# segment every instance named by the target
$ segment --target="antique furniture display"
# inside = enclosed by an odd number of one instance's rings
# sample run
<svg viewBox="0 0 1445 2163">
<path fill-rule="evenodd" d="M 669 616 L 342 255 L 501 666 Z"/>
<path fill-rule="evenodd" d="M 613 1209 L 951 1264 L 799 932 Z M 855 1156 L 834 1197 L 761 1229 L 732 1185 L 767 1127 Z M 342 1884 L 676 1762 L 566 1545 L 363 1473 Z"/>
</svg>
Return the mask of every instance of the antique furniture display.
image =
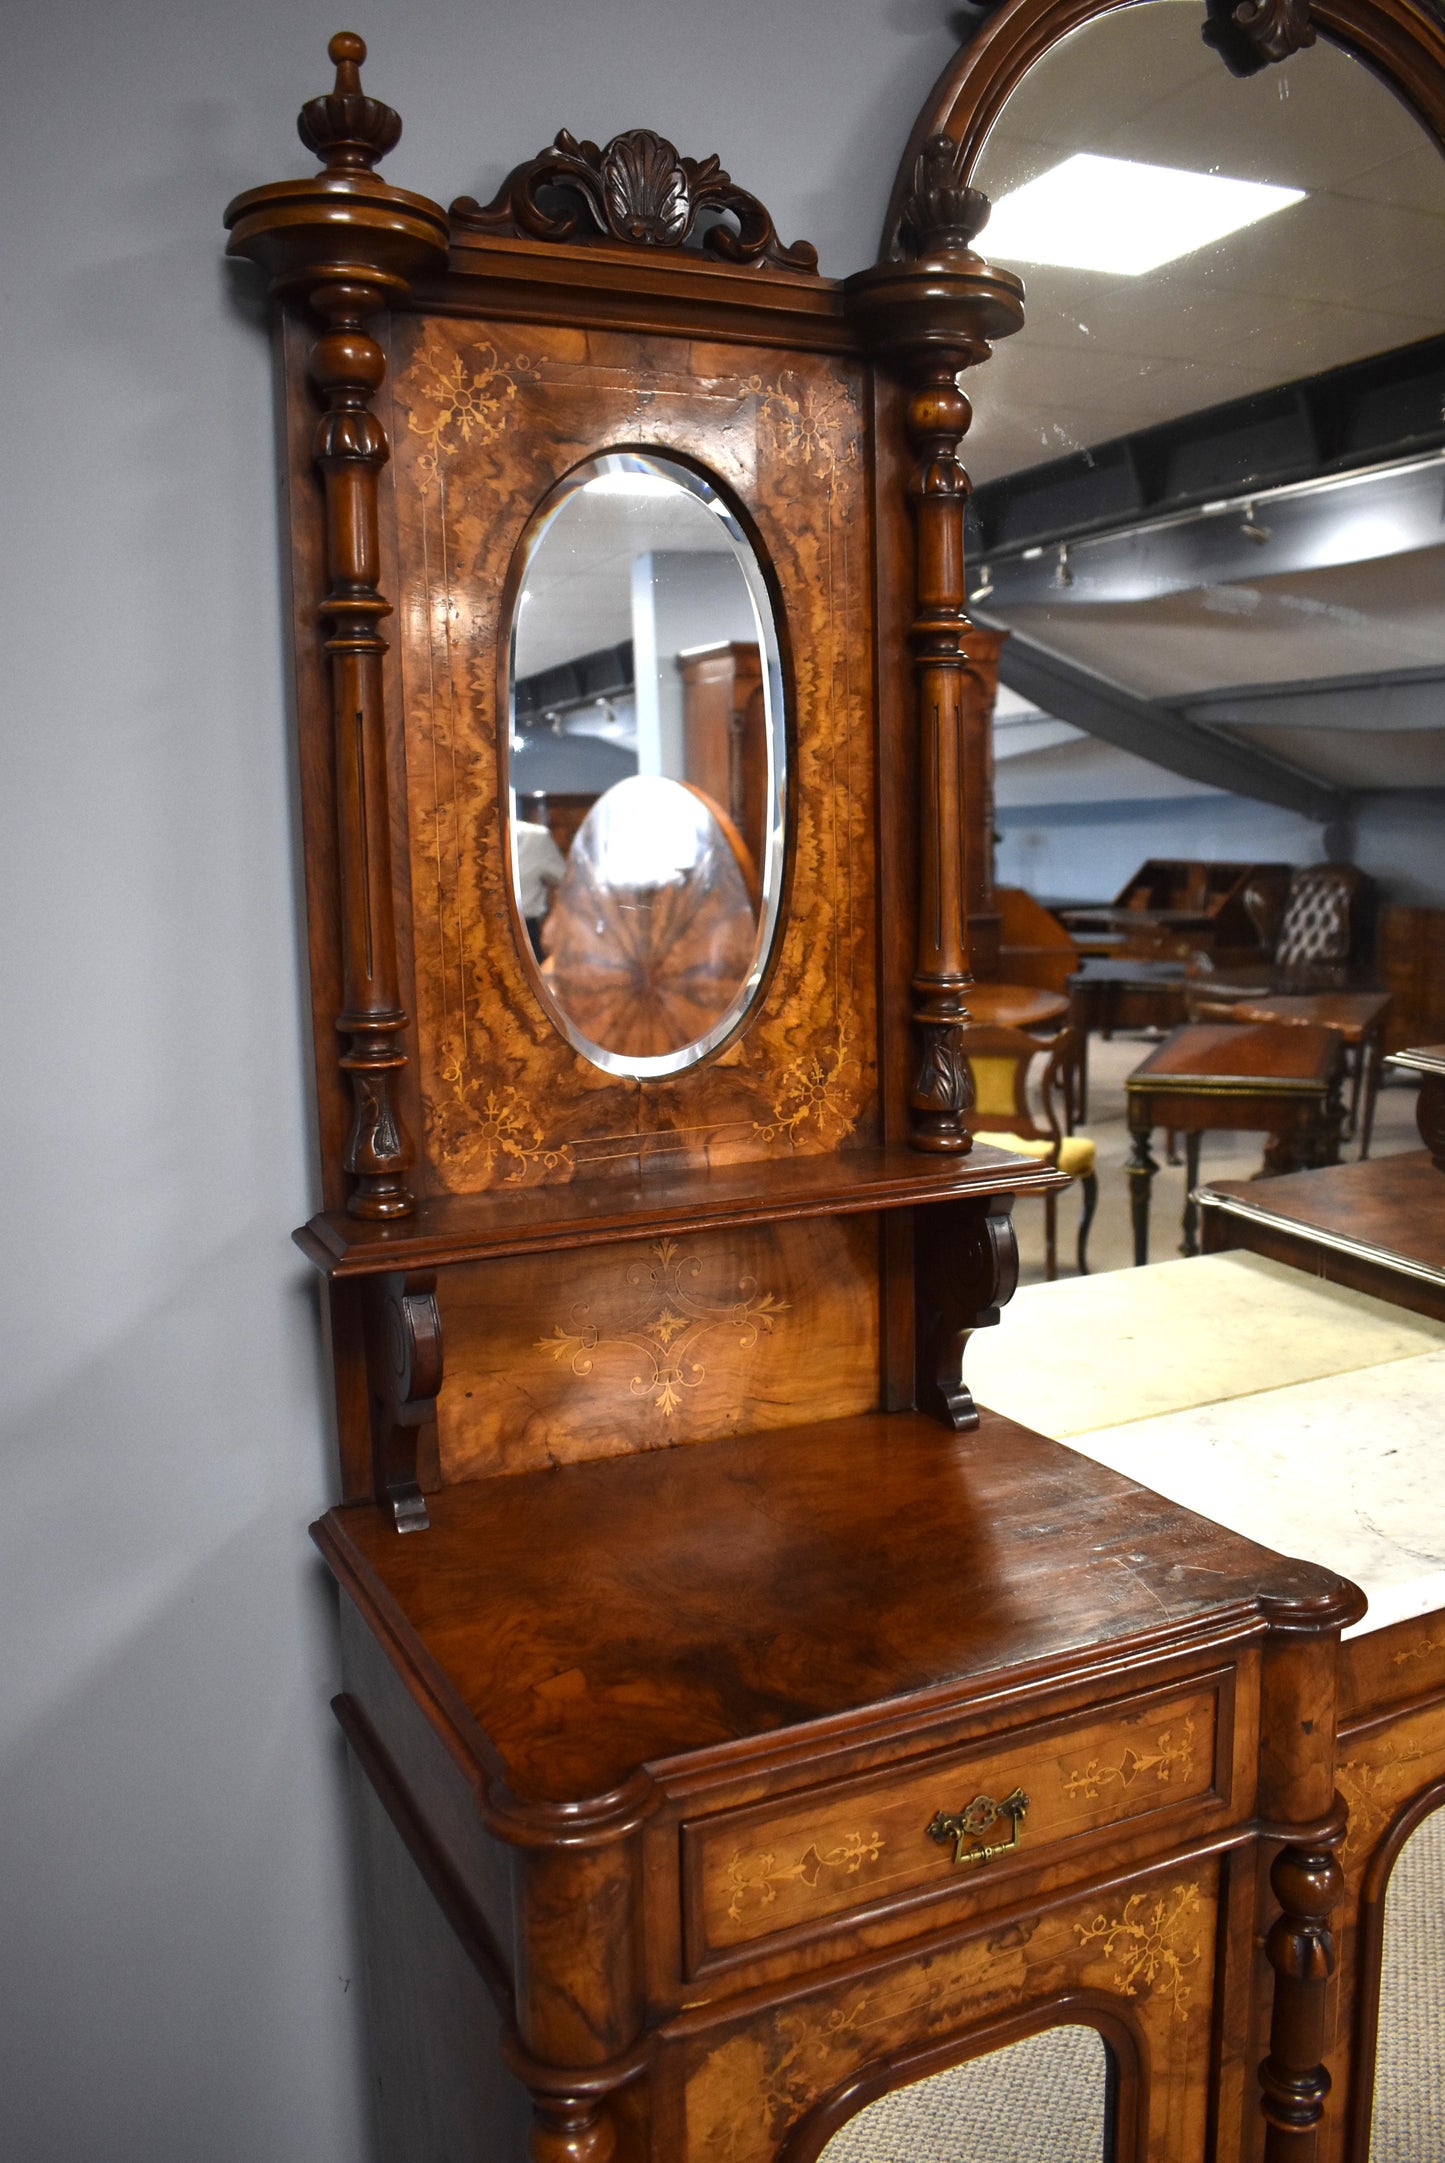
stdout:
<svg viewBox="0 0 1445 2163">
<path fill-rule="evenodd" d="M 1024 1030 L 1050 1026 L 1063 1021 L 1069 1013 L 1069 1001 L 1061 994 L 1023 984 L 988 982 L 974 985 L 969 996 L 970 1014 L 977 1023 Z"/>
<path fill-rule="evenodd" d="M 1174 1029 L 1184 1021 L 1186 1012 L 1185 966 L 1184 962 L 1088 958 L 1067 980 L 1069 1023 L 1079 1042 L 1079 1118 L 1087 1118 L 1087 1063 L 1089 1034 L 1095 1030 L 1108 1039 L 1116 1029 Z"/>
<path fill-rule="evenodd" d="M 1392 1000 L 1388 993 L 1326 991 L 1311 993 L 1262 993 L 1236 1000 L 1214 1001 L 1208 988 L 1190 984 L 1185 993 L 1190 1021 L 1232 1021 L 1331 1027 L 1339 1032 L 1350 1056 L 1351 1090 L 1347 1134 L 1359 1136 L 1361 1160 L 1368 1157 Z"/>
<path fill-rule="evenodd" d="M 1009 91 L 1091 11 L 1006 0 L 938 85 L 905 157 L 878 264 L 834 285 L 725 171 L 640 128 L 603 146 L 562 133 L 482 203 L 439 205 L 376 174 L 401 124 L 360 82 L 361 39 L 333 38 L 336 86 L 303 108 L 301 134 L 323 169 L 237 198 L 230 247 L 265 270 L 278 304 L 323 1208 L 297 1237 L 323 1279 L 342 1491 L 314 1533 L 342 1593 L 342 1723 L 354 1764 L 379 2149 L 389 2163 L 814 2163 L 839 2125 L 882 2092 L 1051 2024 L 1095 2027 L 1116 2069 L 1115 2163 L 1311 2163 L 1326 2110 L 1323 1997 L 1345 1824 L 1333 1778 L 1338 1637 L 1362 1606 L 1347 1580 L 1224 1531 L 974 1402 L 965 1361 L 1016 1282 L 1011 1203 L 1067 1184 L 1051 1167 L 973 1140 L 968 901 L 985 872 L 967 841 L 982 659 L 964 608 L 964 374 L 1022 325 L 1023 283 L 974 247 L 989 207 L 970 175 Z M 743 538 L 725 552 L 760 592 L 755 644 L 778 657 L 763 845 L 754 942 L 728 1004 L 658 1052 L 580 1026 L 529 936 L 510 836 L 539 794 L 522 762 L 520 688 L 605 655 L 627 639 L 516 661 L 535 540 L 549 509 L 638 468 L 661 482 L 694 475 Z M 655 534 L 634 558 L 634 590 L 677 553 Z"/>
<path fill-rule="evenodd" d="M 1286 865 L 1151 859 L 1141 866 L 1109 906 L 1079 904 L 1060 910 L 1061 919 L 1084 952 L 1126 959 L 1181 960 L 1202 952 L 1242 959 L 1260 950 L 1257 930 L 1246 896 L 1267 893 L 1272 882 L 1282 885 L 1290 874 Z"/>
<path fill-rule="evenodd" d="M 1246 890 L 1244 901 L 1269 952 L 1268 961 L 1243 970 L 1218 963 L 1205 952 L 1194 960 L 1193 971 L 1210 995 L 1221 1002 L 1263 993 L 1302 993 L 1344 990 L 1349 987 L 1353 965 L 1358 970 L 1366 931 L 1366 901 L 1372 887 L 1356 866 L 1326 862 L 1292 872 L 1280 910 L 1273 890 L 1261 880 Z"/>
<path fill-rule="evenodd" d="M 1127 1115 L 1132 1145 L 1128 1167 L 1136 1267 L 1147 1262 L 1151 1186 L 1158 1167 L 1149 1147 L 1152 1130 L 1160 1125 L 1185 1135 L 1186 1187 L 1182 1253 L 1196 1253 L 1198 1171 L 1201 1134 L 1214 1128 L 1266 1133 L 1264 1170 L 1275 1174 L 1337 1161 L 1342 1112 L 1340 1101 L 1342 1039 L 1337 1031 L 1320 1026 L 1187 1024 L 1154 1049 L 1126 1079 Z"/>
<path fill-rule="evenodd" d="M 972 1081 L 977 1138 L 988 1145 L 1045 1163 L 1080 1185 L 1083 1200 L 1076 1247 L 1078 1273 L 1087 1274 L 1087 1237 L 1098 1203 L 1094 1140 L 1074 1132 L 1078 1044 L 1069 1028 L 1052 1037 L 1033 1037 L 1017 1026 L 979 1024 L 967 1033 L 965 1044 Z M 1045 1196 L 1045 1273 L 1049 1282 L 1057 1277 L 1057 1194 L 1051 1189 Z M 1043 1118 L 1036 1116 L 1030 1100 L 1031 1073 L 1038 1070 L 1035 1088 Z"/>
<path fill-rule="evenodd" d="M 1361 1583 L 1370 1607 L 1342 1645 L 1337 1785 L 1348 1809 L 1338 1961 L 1325 1990 L 1331 2098 L 1316 2149 L 1322 2163 L 1368 2163 L 1387 1888 L 1405 1841 L 1445 1800 L 1445 1492 L 1438 1475 L 1439 1406 L 1445 1381 L 1445 1311 L 1432 1320 L 1254 1254 L 1219 1254 L 1131 1273 L 1024 1289 L 1010 1315 L 1011 1328 L 978 1347 L 977 1383 L 1009 1415 L 1066 1439 L 1075 1450 L 1255 1539 L 1295 1542 Z M 1425 2154 L 1387 2104 L 1375 2156 Z M 1096 1348 L 1126 1328 L 1136 1353 L 1125 1376 L 1100 1362 Z M 1417 2000 L 1394 2009 L 1406 2038 L 1430 2017 Z M 1435 1919 L 1425 1907 L 1413 1927 L 1430 1931 Z"/>
<path fill-rule="evenodd" d="M 1245 1248 L 1427 1315 L 1445 1319 L 1445 1183 L 1439 1176 L 1445 1154 L 1445 1046 L 1392 1054 L 1386 1064 L 1421 1077 L 1416 1116 L 1424 1149 L 1380 1159 L 1297 1174 L 1272 1183 L 1265 1196 L 1246 1183 L 1222 1182 L 1198 1190 L 1206 1252 Z"/>
<path fill-rule="evenodd" d="M 1055 992 L 1064 992 L 1079 962 L 1079 949 L 1057 917 L 1023 888 L 999 886 L 994 890 L 1000 916 L 999 974 L 1007 981 L 1033 985 Z"/>
<path fill-rule="evenodd" d="M 1377 947 L 1378 981 L 1391 994 L 1392 1008 L 1386 1031 L 1386 1050 L 1393 1051 L 1439 1040 L 1445 1033 L 1445 910 L 1390 905 L 1380 911 Z"/>
</svg>

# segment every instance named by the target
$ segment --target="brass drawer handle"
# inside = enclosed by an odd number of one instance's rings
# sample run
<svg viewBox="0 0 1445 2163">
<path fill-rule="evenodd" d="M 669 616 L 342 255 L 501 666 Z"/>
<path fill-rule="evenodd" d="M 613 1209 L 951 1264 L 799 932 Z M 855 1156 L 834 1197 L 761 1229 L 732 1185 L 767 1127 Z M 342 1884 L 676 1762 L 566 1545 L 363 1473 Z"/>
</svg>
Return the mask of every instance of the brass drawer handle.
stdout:
<svg viewBox="0 0 1445 2163">
<path fill-rule="evenodd" d="M 954 1845 L 954 1864 L 981 1864 L 1019 1847 L 1021 1826 L 1029 1805 L 1029 1798 L 1019 1786 L 1000 1801 L 980 1794 L 959 1813 L 938 1812 L 928 1827 L 928 1836 L 940 1846 Z M 1008 1838 L 978 1846 L 966 1847 L 964 1842 L 981 1840 L 1002 1818 L 1009 1821 L 1010 1829 Z"/>
</svg>

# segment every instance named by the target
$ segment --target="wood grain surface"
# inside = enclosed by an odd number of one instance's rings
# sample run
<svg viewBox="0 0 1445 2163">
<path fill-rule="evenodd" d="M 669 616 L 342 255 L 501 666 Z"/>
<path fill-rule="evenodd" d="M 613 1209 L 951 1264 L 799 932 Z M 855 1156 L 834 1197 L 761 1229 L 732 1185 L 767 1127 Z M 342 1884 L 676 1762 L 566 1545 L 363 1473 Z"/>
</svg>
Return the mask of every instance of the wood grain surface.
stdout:
<svg viewBox="0 0 1445 2163">
<path fill-rule="evenodd" d="M 828 1151 L 877 1138 L 870 565 L 860 367 L 845 360 L 680 340 L 425 316 L 396 322 L 393 441 L 413 927 L 414 1002 L 421 1068 L 424 1181 L 434 1193 L 567 1180 L 616 1156 L 665 1151 L 684 1161 L 713 1162 Z M 704 465 L 740 508 L 781 597 L 790 733 L 791 882 L 773 970 L 743 1032 L 715 1059 L 676 1080 L 619 1082 L 571 1051 L 533 992 L 510 902 L 498 797 L 498 742 L 513 554 L 536 503 L 577 462 L 617 447 L 651 446 Z"/>
<path fill-rule="evenodd" d="M 619 1243 L 575 1253 L 460 1266 L 445 1278 L 447 1381 L 438 1408 L 442 1478 L 449 1482 L 696 1442 L 867 1411 L 879 1401 L 878 1232 L 876 1220 L 853 1217 Z"/>
<path fill-rule="evenodd" d="M 959 1436 L 919 1414 L 878 1414 L 449 1488 L 430 1499 L 431 1532 L 399 1540 L 384 1512 L 369 1504 L 329 1512 L 317 1532 L 331 1565 L 377 1615 L 394 1615 L 424 1668 L 435 1662 L 488 1739 L 515 1795 L 576 1804 L 615 1790 L 651 1761 L 863 1710 L 911 1693 L 961 1687 L 994 1668 L 1038 1677 L 1146 1638 L 1157 1651 L 1192 1642 L 1197 1629 L 1257 1628 L 1261 1587 L 1307 1603 L 1338 1585 L 1329 1573 L 1253 1546 L 1052 1442 L 985 1411 L 977 1432 Z"/>
</svg>

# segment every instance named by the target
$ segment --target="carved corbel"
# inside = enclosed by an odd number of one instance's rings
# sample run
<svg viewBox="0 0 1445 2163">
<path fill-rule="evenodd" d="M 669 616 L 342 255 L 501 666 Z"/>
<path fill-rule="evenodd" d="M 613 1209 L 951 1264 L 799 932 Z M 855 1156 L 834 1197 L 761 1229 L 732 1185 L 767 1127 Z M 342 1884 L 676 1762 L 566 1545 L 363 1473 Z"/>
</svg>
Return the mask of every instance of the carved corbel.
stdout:
<svg viewBox="0 0 1445 2163">
<path fill-rule="evenodd" d="M 443 1378 L 443 1339 L 433 1271 L 387 1274 L 368 1285 L 367 1358 L 372 1410 L 373 1495 L 392 1512 L 399 1533 L 427 1529 L 429 1521 L 419 1475 L 419 1449 L 425 1435 L 434 1427 L 437 1398 Z"/>
<path fill-rule="evenodd" d="M 398 1076 L 406 1061 L 395 934 L 380 624 L 391 608 L 379 590 L 378 483 L 390 446 L 372 405 L 385 377 L 385 357 L 366 323 L 408 291 L 412 277 L 447 260 L 448 228 L 440 206 L 385 184 L 370 168 L 397 143 L 402 124 L 393 109 L 363 94 L 358 71 L 367 51 L 361 38 L 342 32 L 329 42 L 336 87 L 303 107 L 297 126 L 303 140 L 324 162 L 318 176 L 248 191 L 227 207 L 228 252 L 261 263 L 278 295 L 300 295 L 325 326 L 310 355 L 310 371 L 324 405 L 314 450 L 324 481 L 327 592 L 317 608 L 331 682 L 339 855 L 342 1067 L 351 1080 L 352 1118 L 343 1156 L 352 1215 L 383 1219 L 405 1216 L 415 1205 L 406 1179 L 413 1155 L 398 1108 Z"/>
<path fill-rule="evenodd" d="M 965 1116 L 973 1101 L 961 1033 L 967 1025 L 968 952 L 964 809 L 966 782 L 965 711 L 971 625 L 965 609 L 964 515 L 971 482 L 956 453 L 972 415 L 957 376 L 988 358 L 994 341 L 1022 327 L 1023 287 L 1015 275 L 984 263 L 970 245 L 989 215 L 988 198 L 961 183 L 959 148 L 947 137 L 935 137 L 920 152 L 904 212 L 902 261 L 884 261 L 847 281 L 848 302 L 870 351 L 908 393 L 904 425 L 917 462 L 910 490 L 916 540 L 913 622 L 911 626 L 920 768 L 918 929 L 913 980 L 917 1059 L 911 1102 L 913 1147 L 960 1154 L 972 1146 Z"/>
<path fill-rule="evenodd" d="M 918 1363 L 916 1385 L 918 1407 L 957 1431 L 972 1431 L 979 1426 L 979 1413 L 963 1375 L 963 1362 L 971 1335 L 979 1328 L 994 1325 L 1017 1287 L 1019 1265 L 1011 1196 L 997 1196 L 976 1205 L 937 1205 L 918 1213 L 916 1286 Z"/>
</svg>

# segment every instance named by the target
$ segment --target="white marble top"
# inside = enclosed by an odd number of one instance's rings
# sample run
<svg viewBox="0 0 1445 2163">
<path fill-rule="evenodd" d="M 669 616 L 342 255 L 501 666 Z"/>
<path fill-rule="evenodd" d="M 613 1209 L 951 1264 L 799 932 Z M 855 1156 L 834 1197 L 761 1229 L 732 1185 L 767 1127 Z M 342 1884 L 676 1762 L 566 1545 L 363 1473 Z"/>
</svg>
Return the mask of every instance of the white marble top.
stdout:
<svg viewBox="0 0 1445 2163">
<path fill-rule="evenodd" d="M 1362 1586 L 1371 1606 L 1360 1632 L 1445 1607 L 1445 1327 L 1252 1256 L 1224 1255 L 1024 1289 L 995 1329 L 972 1339 L 967 1367 L 976 1397 L 1253 1541 L 1330 1567 Z"/>
<path fill-rule="evenodd" d="M 965 1372 L 974 1398 L 1044 1434 L 1063 1439 L 1143 1418 L 1445 1349 L 1445 1325 L 1255 1255 L 1225 1253 L 1025 1287 L 1004 1310 L 999 1326 L 976 1333 L 969 1345 Z"/>
</svg>

